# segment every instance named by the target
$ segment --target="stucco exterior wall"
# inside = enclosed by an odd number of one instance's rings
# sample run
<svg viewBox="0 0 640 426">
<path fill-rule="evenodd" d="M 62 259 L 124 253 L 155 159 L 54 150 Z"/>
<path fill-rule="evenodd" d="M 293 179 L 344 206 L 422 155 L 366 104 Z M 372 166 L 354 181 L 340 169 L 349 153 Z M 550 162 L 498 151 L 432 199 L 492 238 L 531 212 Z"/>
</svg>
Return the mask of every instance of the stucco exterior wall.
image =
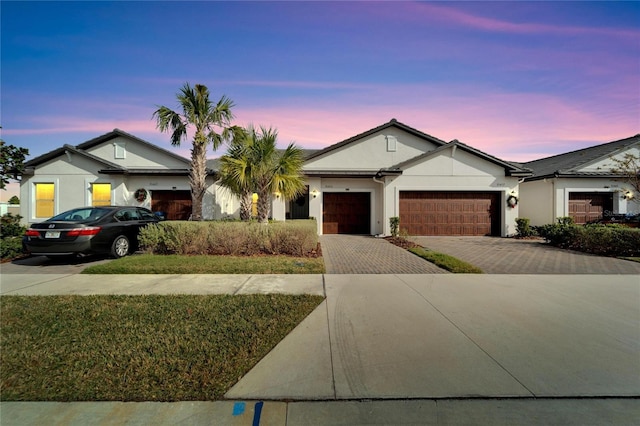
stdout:
<svg viewBox="0 0 640 426">
<path fill-rule="evenodd" d="M 606 193 L 613 193 L 613 213 L 620 214 L 640 214 L 640 204 L 637 198 L 628 201 L 623 195 L 630 187 L 617 180 L 602 178 L 552 178 L 550 179 L 521 183 L 521 188 L 523 216 L 531 219 L 531 224 L 537 226 L 555 222 L 555 218 L 569 216 L 569 194 L 573 192 Z"/>
<path fill-rule="evenodd" d="M 521 217 L 530 219 L 531 225 L 539 226 L 544 224 L 553 223 L 555 220 L 553 202 L 554 204 L 554 179 L 544 180 L 524 182 L 519 185 L 520 195 L 520 211 Z"/>
<path fill-rule="evenodd" d="M 394 128 L 389 128 L 382 131 L 332 151 L 321 157 L 310 160 L 304 166 L 304 170 L 377 170 L 395 165 L 438 147 L 436 145 L 398 129 Z M 388 151 L 388 143 L 393 144 L 395 139 L 395 151 Z"/>
<path fill-rule="evenodd" d="M 98 145 L 86 150 L 89 153 L 96 156 L 121 166 L 129 168 L 157 168 L 163 169 L 180 168 L 185 168 L 188 163 L 160 151 L 136 142 L 130 139 L 119 136 L 105 143 Z M 115 153 L 115 144 L 121 144 L 125 149 L 125 159 L 116 158 Z"/>
</svg>

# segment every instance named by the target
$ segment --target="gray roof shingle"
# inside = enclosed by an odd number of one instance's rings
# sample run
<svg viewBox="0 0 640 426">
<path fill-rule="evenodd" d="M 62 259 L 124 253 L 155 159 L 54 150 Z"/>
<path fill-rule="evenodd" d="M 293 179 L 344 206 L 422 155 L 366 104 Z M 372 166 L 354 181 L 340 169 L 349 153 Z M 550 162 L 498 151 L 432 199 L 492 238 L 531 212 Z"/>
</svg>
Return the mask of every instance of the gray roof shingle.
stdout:
<svg viewBox="0 0 640 426">
<path fill-rule="evenodd" d="M 612 176 L 613 174 L 609 172 L 581 172 L 580 170 L 591 163 L 608 158 L 636 144 L 640 144 L 640 134 L 636 134 L 635 136 L 574 151 L 556 155 L 524 163 L 521 165 L 527 168 L 533 170 L 533 176 L 526 178 L 525 181 L 537 180 L 545 178 L 563 176 L 583 177 L 606 176 Z"/>
</svg>

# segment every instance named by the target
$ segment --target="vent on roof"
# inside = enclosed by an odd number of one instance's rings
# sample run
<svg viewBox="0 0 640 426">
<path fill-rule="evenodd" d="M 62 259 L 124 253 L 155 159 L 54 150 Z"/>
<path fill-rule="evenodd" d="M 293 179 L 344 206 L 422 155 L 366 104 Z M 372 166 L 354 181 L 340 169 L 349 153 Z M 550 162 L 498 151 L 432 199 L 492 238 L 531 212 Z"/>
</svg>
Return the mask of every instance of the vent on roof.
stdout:
<svg viewBox="0 0 640 426">
<path fill-rule="evenodd" d="M 392 136 L 388 135 L 387 137 L 386 135 L 387 147 L 387 151 L 390 152 L 395 152 L 397 149 L 397 140 L 395 136 Z"/>
<path fill-rule="evenodd" d="M 122 142 L 115 142 L 114 145 L 114 158 L 117 159 L 125 159 L 126 155 L 126 144 Z"/>
</svg>

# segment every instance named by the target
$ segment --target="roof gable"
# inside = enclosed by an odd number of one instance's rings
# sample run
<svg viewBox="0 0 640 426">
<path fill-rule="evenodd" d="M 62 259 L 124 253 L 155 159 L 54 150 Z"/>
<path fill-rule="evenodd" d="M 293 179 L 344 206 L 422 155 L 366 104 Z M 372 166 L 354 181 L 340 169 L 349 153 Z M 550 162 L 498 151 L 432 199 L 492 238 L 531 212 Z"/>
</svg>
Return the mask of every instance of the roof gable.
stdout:
<svg viewBox="0 0 640 426">
<path fill-rule="evenodd" d="M 608 170 L 598 170 L 598 167 L 591 167 L 608 160 L 612 157 L 636 146 L 640 147 L 640 133 L 634 136 L 582 149 L 523 163 L 523 166 L 533 170 L 533 175 L 526 180 L 535 180 L 549 177 L 566 176 L 584 177 L 601 176 L 612 176 L 613 174 Z"/>
<path fill-rule="evenodd" d="M 190 161 L 172 152 L 159 147 L 130 134 L 118 129 L 110 132 L 75 146 L 67 144 L 37 157 L 26 162 L 27 174 L 32 170 L 63 155 L 78 155 L 95 161 L 102 166 L 101 173 L 140 173 L 146 170 L 160 170 L 183 174 L 187 172 L 190 166 Z M 105 147 L 109 142 L 118 140 L 128 143 L 133 142 L 133 147 L 138 150 L 137 157 L 143 159 L 142 164 L 136 164 L 135 160 L 123 161 L 109 159 L 113 156 L 113 147 Z M 146 159 L 146 157 L 154 157 L 155 161 Z M 144 155 L 152 151 L 155 155 Z"/>
<path fill-rule="evenodd" d="M 400 123 L 394 119 L 389 122 L 309 155 L 305 161 L 304 170 L 307 174 L 311 173 L 316 174 L 321 172 L 332 175 L 336 173 L 351 175 L 375 175 L 379 170 L 409 159 L 445 144 L 445 142 Z"/>
<path fill-rule="evenodd" d="M 419 138 L 424 139 L 434 144 L 439 145 L 445 144 L 446 142 L 433 136 L 429 135 L 402 123 L 393 118 L 388 122 L 342 141 L 329 146 L 323 149 L 313 153 L 307 157 L 307 161 L 327 154 L 338 149 L 359 141 L 365 138 L 373 135 L 377 133 L 393 127 L 400 129 Z"/>
<path fill-rule="evenodd" d="M 417 164 L 434 157 L 442 154 L 443 151 L 452 150 L 454 155 L 455 151 L 459 149 L 481 159 L 504 169 L 507 176 L 528 176 L 532 174 L 528 169 L 512 163 L 502 160 L 476 149 L 457 140 L 452 141 L 433 150 L 425 153 L 393 166 L 385 171 L 390 172 L 401 172 Z"/>
</svg>

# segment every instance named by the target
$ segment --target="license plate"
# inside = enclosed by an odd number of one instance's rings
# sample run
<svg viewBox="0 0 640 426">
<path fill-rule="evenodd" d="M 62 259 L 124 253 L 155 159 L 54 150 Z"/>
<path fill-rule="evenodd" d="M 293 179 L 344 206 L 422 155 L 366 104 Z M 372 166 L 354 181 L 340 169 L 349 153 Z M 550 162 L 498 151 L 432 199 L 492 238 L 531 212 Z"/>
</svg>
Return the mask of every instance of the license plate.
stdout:
<svg viewBox="0 0 640 426">
<path fill-rule="evenodd" d="M 59 238 L 60 236 L 60 231 L 47 231 L 45 234 L 45 238 Z"/>
</svg>

